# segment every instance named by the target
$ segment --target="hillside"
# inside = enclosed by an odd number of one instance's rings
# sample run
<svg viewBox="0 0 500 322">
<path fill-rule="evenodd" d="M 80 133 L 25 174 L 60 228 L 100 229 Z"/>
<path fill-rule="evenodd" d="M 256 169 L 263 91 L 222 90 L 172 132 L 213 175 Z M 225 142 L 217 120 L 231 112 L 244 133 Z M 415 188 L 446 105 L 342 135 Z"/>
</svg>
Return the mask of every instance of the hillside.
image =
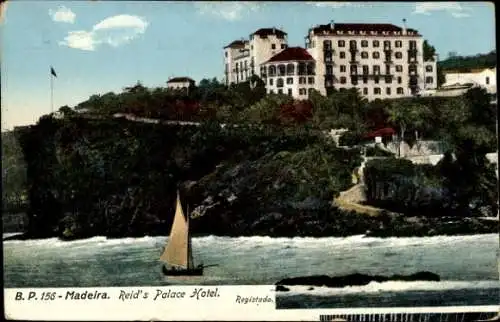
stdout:
<svg viewBox="0 0 500 322">
<path fill-rule="evenodd" d="M 438 67 L 443 71 L 448 71 L 469 72 L 475 69 L 492 68 L 496 66 L 496 50 L 486 54 L 479 54 L 472 56 L 457 56 L 448 58 L 444 60 L 438 62 Z"/>
</svg>

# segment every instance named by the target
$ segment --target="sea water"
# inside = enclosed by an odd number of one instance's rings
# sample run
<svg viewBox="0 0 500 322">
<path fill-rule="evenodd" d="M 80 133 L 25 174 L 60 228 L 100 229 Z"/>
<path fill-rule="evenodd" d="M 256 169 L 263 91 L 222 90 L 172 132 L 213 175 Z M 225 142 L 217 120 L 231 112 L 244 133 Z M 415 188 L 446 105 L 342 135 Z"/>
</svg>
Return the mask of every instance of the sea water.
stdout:
<svg viewBox="0 0 500 322">
<path fill-rule="evenodd" d="M 393 281 L 340 288 L 290 286 L 290 292 L 279 292 L 278 306 L 285 308 L 334 307 L 351 307 L 473 305 L 498 305 L 500 287 L 497 264 L 499 239 L 498 234 L 396 238 L 375 238 L 362 236 L 317 238 L 226 237 L 208 236 L 193 239 L 193 253 L 196 266 L 202 261 L 205 265 L 218 264 L 206 269 L 203 277 L 185 279 L 179 278 L 173 279 L 162 276 L 159 258 L 168 237 L 154 237 L 111 239 L 101 237 L 65 242 L 55 238 L 23 241 L 4 241 L 4 287 L 40 287 L 147 286 L 181 284 L 273 284 L 284 278 L 312 275 L 340 276 L 355 273 L 375 275 L 411 274 L 420 271 L 428 271 L 438 274 L 442 280 L 438 282 L 413 282 Z"/>
</svg>

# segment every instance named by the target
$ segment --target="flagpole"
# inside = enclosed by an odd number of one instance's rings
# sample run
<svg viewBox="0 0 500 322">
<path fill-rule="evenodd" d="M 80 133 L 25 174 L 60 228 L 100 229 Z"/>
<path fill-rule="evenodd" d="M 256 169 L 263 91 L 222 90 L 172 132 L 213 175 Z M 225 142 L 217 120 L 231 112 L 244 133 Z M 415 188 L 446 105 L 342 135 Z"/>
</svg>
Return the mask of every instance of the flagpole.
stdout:
<svg viewBox="0 0 500 322">
<path fill-rule="evenodd" d="M 50 76 L 50 80 L 51 92 L 51 115 L 53 112 L 53 77 L 54 77 L 51 72 Z"/>
</svg>

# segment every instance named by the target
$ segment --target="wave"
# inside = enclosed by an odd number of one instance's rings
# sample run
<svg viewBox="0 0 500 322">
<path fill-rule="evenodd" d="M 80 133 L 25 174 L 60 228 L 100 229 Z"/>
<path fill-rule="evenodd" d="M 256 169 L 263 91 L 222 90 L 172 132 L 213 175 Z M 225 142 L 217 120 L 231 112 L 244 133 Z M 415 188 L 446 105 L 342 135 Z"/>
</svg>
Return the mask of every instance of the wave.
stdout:
<svg viewBox="0 0 500 322">
<path fill-rule="evenodd" d="M 386 292 L 430 291 L 462 290 L 473 289 L 496 289 L 500 290 L 500 286 L 499 281 L 491 280 L 482 280 L 480 281 L 441 281 L 437 282 L 429 281 L 416 281 L 408 282 L 400 281 L 374 282 L 361 286 L 348 286 L 341 288 L 318 287 L 304 286 L 300 285 L 290 286 L 284 285 L 289 291 L 276 293 L 280 296 L 306 295 L 319 296 L 345 295 L 352 294 L 370 294 Z"/>
<path fill-rule="evenodd" d="M 458 242 L 463 243 L 480 243 L 486 241 L 498 241 L 498 234 L 481 234 L 478 235 L 438 236 L 426 237 L 392 237 L 388 238 L 370 237 L 363 235 L 357 235 L 346 237 L 279 237 L 259 236 L 237 237 L 211 236 L 193 237 L 193 244 L 204 245 L 214 244 L 221 245 L 226 245 L 237 248 L 257 247 L 262 246 L 283 248 L 284 244 L 288 248 L 315 248 L 329 246 L 327 247 L 349 248 L 353 247 L 388 248 L 395 247 L 395 248 L 416 246 L 454 244 Z M 68 241 L 63 241 L 57 238 L 36 239 L 22 240 L 12 240 L 4 241 L 4 245 L 16 244 L 57 247 L 100 246 L 116 246 L 153 244 L 158 245 L 163 244 L 168 240 L 168 236 L 157 236 L 133 237 L 110 239 L 104 236 L 98 236 L 90 238 Z M 4 238 L 8 237 L 7 234 L 2 234 Z"/>
</svg>

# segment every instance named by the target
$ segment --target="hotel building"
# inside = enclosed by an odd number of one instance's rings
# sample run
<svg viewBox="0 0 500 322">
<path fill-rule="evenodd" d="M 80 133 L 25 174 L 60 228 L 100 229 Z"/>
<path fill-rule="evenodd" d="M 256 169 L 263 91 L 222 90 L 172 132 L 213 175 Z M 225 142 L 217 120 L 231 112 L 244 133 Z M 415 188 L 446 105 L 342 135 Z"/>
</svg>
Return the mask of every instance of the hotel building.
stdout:
<svg viewBox="0 0 500 322">
<path fill-rule="evenodd" d="M 306 47 L 317 63 L 317 73 L 316 78 L 317 88 L 322 94 L 326 94 L 333 89 L 358 88 L 363 96 L 369 99 L 384 98 L 391 98 L 416 95 L 423 90 L 437 87 L 437 56 L 431 61 L 424 62 L 423 55 L 423 37 L 415 30 L 388 24 L 369 24 L 345 23 L 337 24 L 332 22 L 328 24 L 316 26 L 310 29 L 306 39 Z"/>
<path fill-rule="evenodd" d="M 249 36 L 249 40 L 237 40 L 232 42 L 224 48 L 225 77 L 227 85 L 235 84 L 247 81 L 253 75 L 260 75 L 260 65 L 265 62 L 278 53 L 287 48 L 287 34 L 279 29 L 275 28 L 263 28 L 256 31 Z"/>
<path fill-rule="evenodd" d="M 310 28 L 306 37 L 305 49 L 299 47 L 287 48 L 286 33 L 274 28 L 260 29 L 250 36 L 250 41 L 236 41 L 225 47 L 226 84 L 245 82 L 251 75 L 258 74 L 266 84 L 267 92 L 289 94 L 296 98 L 305 99 L 312 88 L 325 95 L 334 89 L 341 90 L 349 88 L 357 88 L 363 96 L 370 100 L 420 95 L 422 91 L 437 88 L 437 55 L 431 61 L 423 61 L 423 38 L 416 30 L 389 24 L 331 23 L 324 25 L 318 25 Z"/>
</svg>

